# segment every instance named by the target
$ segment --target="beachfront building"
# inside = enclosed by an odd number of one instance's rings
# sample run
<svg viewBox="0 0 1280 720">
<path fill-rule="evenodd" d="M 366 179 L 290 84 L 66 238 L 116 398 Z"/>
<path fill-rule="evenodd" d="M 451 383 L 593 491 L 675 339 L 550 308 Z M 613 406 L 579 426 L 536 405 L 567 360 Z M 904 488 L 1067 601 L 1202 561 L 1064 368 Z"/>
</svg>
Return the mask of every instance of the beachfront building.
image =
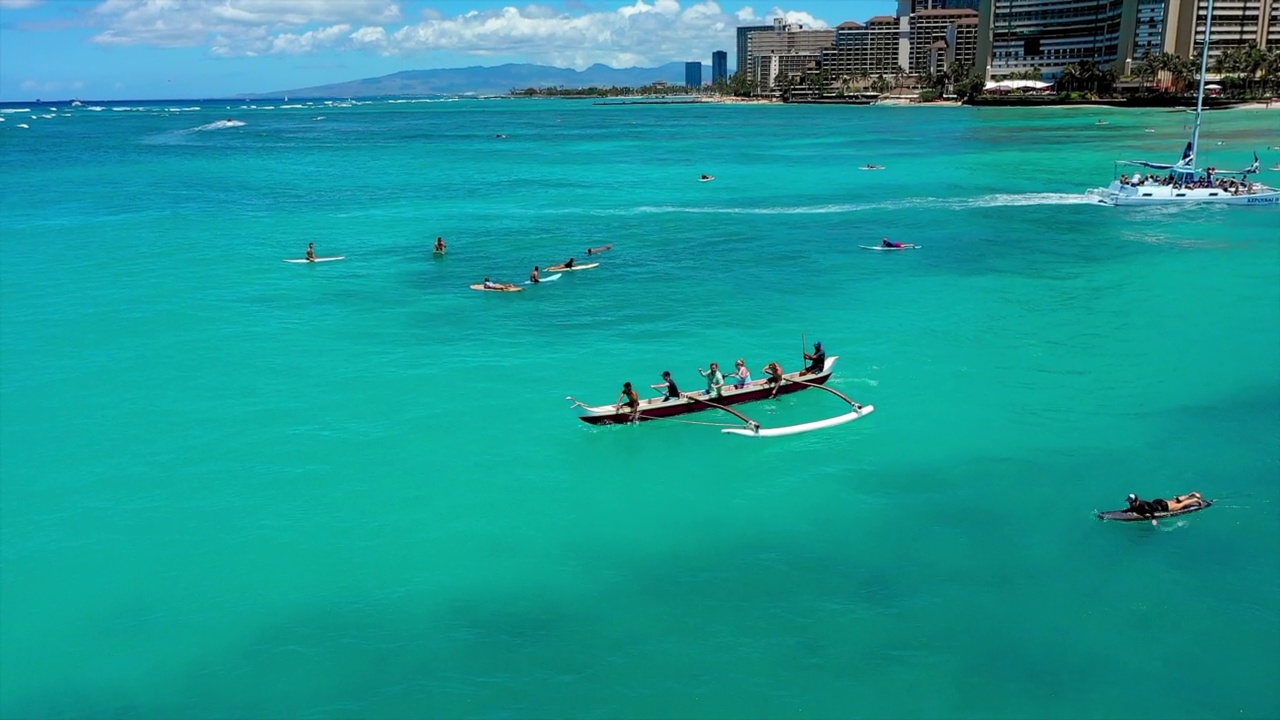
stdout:
<svg viewBox="0 0 1280 720">
<path fill-rule="evenodd" d="M 702 84 L 702 65 L 700 61 L 685 62 L 685 85 L 690 88 L 699 88 Z"/>
<path fill-rule="evenodd" d="M 756 84 L 759 93 L 775 94 L 778 90 L 779 77 L 798 75 L 820 67 L 822 52 L 834 46 L 836 31 L 830 28 L 808 29 L 799 24 L 789 24 L 780 18 L 775 20 L 770 32 L 753 32 L 749 34 L 749 51 L 747 66 L 750 79 Z"/>
<path fill-rule="evenodd" d="M 1215 0 L 1209 51 L 1212 57 L 1235 48 L 1253 46 L 1263 49 L 1280 49 L 1280 3 L 1276 0 Z M 1169 21 L 1172 48 L 1171 52 L 1188 57 L 1198 57 L 1204 37 L 1207 0 L 1169 0 L 1171 17 Z"/>
<path fill-rule="evenodd" d="M 1125 5 L 1137 0 L 982 0 L 977 53 L 989 78 L 1039 68 L 1047 76 L 1056 76 L 1069 64 L 1091 59 L 1103 65 L 1115 63 L 1120 57 L 1121 18 Z"/>
<path fill-rule="evenodd" d="M 741 72 L 748 71 L 751 52 L 751 36 L 756 33 L 773 31 L 774 25 L 759 25 L 757 26 L 741 26 L 737 28 L 737 52 L 735 72 Z"/>
<path fill-rule="evenodd" d="M 979 15 L 975 9 L 926 9 L 913 13 L 909 18 L 909 57 L 904 67 L 912 74 L 941 73 L 955 63 L 960 62 L 972 65 L 976 58 Z M 915 0 L 920 3 L 937 0 Z"/>
<path fill-rule="evenodd" d="M 1066 65 L 1086 60 L 1112 66 L 1119 74 L 1128 74 L 1143 57 L 1167 52 L 1184 57 L 1198 58 L 1204 37 L 1207 0 L 982 0 L 978 33 L 978 64 L 989 78 L 1038 67 L 1048 76 L 1059 74 Z M 1211 57 L 1237 47 L 1280 48 L 1280 0 L 1215 0 L 1210 53 Z"/>
<path fill-rule="evenodd" d="M 712 84 L 722 83 L 726 81 L 728 77 L 727 68 L 727 52 L 722 50 L 717 50 L 712 53 L 712 61 L 711 65 L 712 79 Z"/>
</svg>

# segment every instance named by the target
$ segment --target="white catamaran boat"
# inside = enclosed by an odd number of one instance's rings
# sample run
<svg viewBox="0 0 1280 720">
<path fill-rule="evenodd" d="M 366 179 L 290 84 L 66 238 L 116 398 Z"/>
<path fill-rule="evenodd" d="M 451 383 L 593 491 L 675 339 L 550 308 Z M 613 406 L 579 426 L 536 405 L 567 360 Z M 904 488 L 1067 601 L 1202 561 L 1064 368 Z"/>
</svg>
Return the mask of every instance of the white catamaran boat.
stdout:
<svg viewBox="0 0 1280 720">
<path fill-rule="evenodd" d="M 1209 0 L 1206 10 L 1206 24 L 1201 56 L 1198 94 L 1193 132 L 1180 161 L 1170 164 L 1141 161 L 1116 161 L 1117 174 L 1121 166 L 1134 166 L 1151 170 L 1146 175 L 1136 169 L 1132 177 L 1122 175 L 1107 187 L 1090 189 L 1085 194 L 1101 203 L 1116 206 L 1172 205 L 1205 203 L 1280 207 L 1280 189 L 1272 188 L 1258 182 L 1251 182 L 1248 176 L 1260 172 L 1259 160 L 1255 152 L 1253 164 L 1243 170 L 1227 171 L 1210 168 L 1196 169 L 1196 163 L 1204 97 L 1213 0 Z"/>
</svg>

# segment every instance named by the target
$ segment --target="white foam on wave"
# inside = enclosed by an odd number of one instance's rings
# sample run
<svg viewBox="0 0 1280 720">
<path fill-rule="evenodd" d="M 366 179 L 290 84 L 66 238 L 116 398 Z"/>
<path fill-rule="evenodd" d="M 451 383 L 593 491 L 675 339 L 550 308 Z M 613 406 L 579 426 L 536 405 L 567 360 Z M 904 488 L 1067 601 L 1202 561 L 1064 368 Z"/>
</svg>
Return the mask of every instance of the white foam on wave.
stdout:
<svg viewBox="0 0 1280 720">
<path fill-rule="evenodd" d="M 183 112 L 198 111 L 202 109 L 201 107 L 197 106 L 191 106 L 193 107 L 170 108 L 165 108 L 165 111 L 170 112 Z"/>
<path fill-rule="evenodd" d="M 30 108 L 0 108 L 0 114 L 7 114 L 28 113 L 32 112 Z"/>
<path fill-rule="evenodd" d="M 290 104 L 288 105 L 282 105 L 278 107 L 281 109 L 301 109 L 307 106 L 300 104 Z"/>
<path fill-rule="evenodd" d="M 229 119 L 217 121 L 183 131 L 188 133 L 226 129 L 245 126 L 247 124 L 243 121 Z"/>
<path fill-rule="evenodd" d="M 1021 194 L 998 194 L 967 198 L 910 197 L 894 200 L 864 203 L 846 203 L 800 206 L 739 207 L 673 206 L 642 206 L 630 209 L 596 211 L 601 214 L 663 214 L 672 213 L 757 215 L 788 214 L 820 214 L 849 213 L 870 210 L 921 208 L 962 209 L 978 208 L 1059 205 L 1097 204 L 1083 193 L 1025 193 Z"/>
<path fill-rule="evenodd" d="M 16 127 L 25 129 L 29 129 L 29 125 L 25 123 L 21 123 L 16 126 Z"/>
</svg>

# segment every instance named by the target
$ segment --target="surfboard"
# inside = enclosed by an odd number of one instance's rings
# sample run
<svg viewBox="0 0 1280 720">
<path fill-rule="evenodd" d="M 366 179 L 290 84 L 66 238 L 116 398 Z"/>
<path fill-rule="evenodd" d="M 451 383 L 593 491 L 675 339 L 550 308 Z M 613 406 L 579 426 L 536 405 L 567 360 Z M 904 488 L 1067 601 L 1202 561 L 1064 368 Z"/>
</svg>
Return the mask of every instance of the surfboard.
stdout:
<svg viewBox="0 0 1280 720">
<path fill-rule="evenodd" d="M 1126 522 L 1149 521 L 1153 519 L 1160 519 L 1197 512 L 1211 506 L 1215 501 L 1207 500 L 1200 505 L 1172 512 L 1156 513 L 1151 516 L 1143 516 L 1124 510 L 1108 511 L 1096 513 L 1099 519 Z"/>
<path fill-rule="evenodd" d="M 558 279 L 561 277 L 561 273 L 557 273 L 552 275 L 543 277 L 540 278 L 540 283 L 550 282 Z M 531 281 L 525 281 L 524 284 L 529 285 L 536 284 Z"/>
<path fill-rule="evenodd" d="M 523 291 L 523 288 L 518 287 L 510 288 L 503 288 L 499 289 L 493 288 L 485 288 L 482 282 L 481 284 L 474 284 L 470 285 L 470 289 L 478 291 L 495 292 L 516 292 Z"/>
<path fill-rule="evenodd" d="M 713 176 L 707 176 L 709 177 L 701 178 L 698 180 L 701 182 L 707 182 L 714 181 L 716 178 Z"/>
<path fill-rule="evenodd" d="M 563 272 L 580 271 L 595 268 L 601 263 L 596 262 L 595 263 L 583 264 L 575 264 L 575 266 L 571 268 L 562 266 L 554 266 L 546 269 L 553 270 L 558 273 Z"/>
<path fill-rule="evenodd" d="M 918 249 L 923 246 L 917 245 L 910 247 L 904 247 L 900 248 L 896 247 L 874 246 L 861 246 L 860 244 L 859 248 L 876 251 L 907 250 Z"/>
<path fill-rule="evenodd" d="M 315 263 L 337 261 L 345 259 L 345 256 L 336 256 L 332 257 L 315 258 L 314 260 L 309 260 L 305 258 L 297 259 L 284 259 L 284 262 L 291 263 Z"/>
<path fill-rule="evenodd" d="M 868 171 L 883 170 L 886 168 L 883 166 L 877 166 L 875 167 L 859 167 L 858 170 Z"/>
<path fill-rule="evenodd" d="M 433 256 L 437 258 L 441 258 L 445 256 L 447 251 L 433 251 Z"/>
</svg>

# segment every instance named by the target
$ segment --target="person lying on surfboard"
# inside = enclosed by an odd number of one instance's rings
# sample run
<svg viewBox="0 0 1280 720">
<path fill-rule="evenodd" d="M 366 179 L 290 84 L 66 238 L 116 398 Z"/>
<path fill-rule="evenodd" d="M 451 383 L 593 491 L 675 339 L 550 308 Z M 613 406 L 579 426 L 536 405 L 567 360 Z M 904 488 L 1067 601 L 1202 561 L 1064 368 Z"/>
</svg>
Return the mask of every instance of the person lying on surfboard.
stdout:
<svg viewBox="0 0 1280 720">
<path fill-rule="evenodd" d="M 904 244 L 900 242 L 891 241 L 887 238 L 884 238 L 882 242 L 882 247 L 902 249 L 903 248 L 914 248 L 915 244 L 909 243 Z"/>
<path fill-rule="evenodd" d="M 804 353 L 804 358 L 811 363 L 805 370 L 801 372 L 801 375 L 812 374 L 820 374 L 825 368 L 825 362 L 826 356 L 824 351 L 820 342 L 815 342 L 813 354 Z"/>
<path fill-rule="evenodd" d="M 663 401 L 664 402 L 674 399 L 678 399 L 682 396 L 678 387 L 672 378 L 670 371 L 663 371 L 662 376 L 663 382 L 658 384 L 654 384 L 650 386 L 651 388 L 664 391 L 665 395 Z"/>
<path fill-rule="evenodd" d="M 702 180 L 707 180 L 711 179 L 711 176 L 706 174 L 702 174 L 701 177 Z"/>
<path fill-rule="evenodd" d="M 505 284 L 491 281 L 490 278 L 486 277 L 483 283 L 483 287 L 487 290 L 502 290 L 519 289 L 513 284 Z"/>
<path fill-rule="evenodd" d="M 437 237 L 435 242 L 433 251 L 436 252 L 442 253 L 446 252 L 447 248 L 447 244 L 443 241 L 442 237 Z"/>
<path fill-rule="evenodd" d="M 782 385 L 784 373 L 779 363 L 772 361 L 763 368 L 762 373 L 766 375 L 765 384 L 773 386 L 773 391 L 770 397 L 771 399 L 776 397 L 778 391 Z"/>
<path fill-rule="evenodd" d="M 533 284 L 537 284 L 541 282 L 540 277 L 539 267 L 535 266 L 532 271 L 530 275 L 529 281 Z"/>
<path fill-rule="evenodd" d="M 314 242 L 308 244 L 308 248 L 305 257 L 307 261 L 311 262 L 315 262 L 316 258 L 314 247 Z"/>
<path fill-rule="evenodd" d="M 551 272 L 565 270 L 571 270 L 574 266 L 575 262 L 575 258 L 571 257 L 568 261 L 560 265 L 548 267 L 548 271 Z"/>
<path fill-rule="evenodd" d="M 1167 501 L 1159 498 L 1149 501 L 1140 499 L 1136 494 L 1130 493 L 1127 498 L 1128 504 L 1128 511 L 1143 517 L 1152 517 L 1158 513 L 1175 512 L 1204 504 L 1203 498 L 1199 492 L 1194 491 L 1186 495 L 1176 496 L 1172 499 Z"/>
<path fill-rule="evenodd" d="M 880 165 L 871 164 L 867 164 L 861 169 L 869 170 L 873 170 L 884 169 L 884 166 Z"/>
<path fill-rule="evenodd" d="M 608 245 L 594 248 L 590 248 L 586 250 L 586 255 L 590 256 L 593 255 L 605 252 L 613 248 L 612 244 Z"/>
<path fill-rule="evenodd" d="M 633 388 L 631 382 L 625 382 L 616 404 L 618 410 L 620 411 L 624 405 L 631 409 L 633 421 L 638 418 L 640 401 L 636 392 Z"/>
</svg>

